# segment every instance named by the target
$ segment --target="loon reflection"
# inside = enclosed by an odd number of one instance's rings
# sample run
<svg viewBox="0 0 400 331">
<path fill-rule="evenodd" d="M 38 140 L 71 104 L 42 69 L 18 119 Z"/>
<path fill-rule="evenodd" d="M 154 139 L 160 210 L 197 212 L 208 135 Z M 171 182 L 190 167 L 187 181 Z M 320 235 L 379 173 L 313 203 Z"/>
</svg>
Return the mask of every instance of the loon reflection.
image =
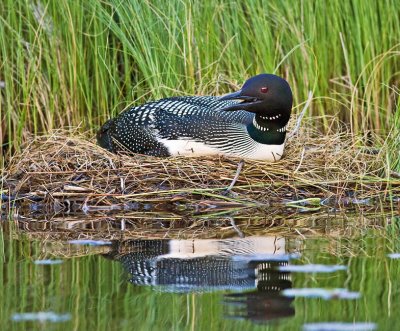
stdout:
<svg viewBox="0 0 400 331">
<path fill-rule="evenodd" d="M 129 281 L 134 284 L 154 286 L 161 291 L 176 292 L 205 292 L 223 290 L 229 290 L 229 293 L 224 295 L 224 300 L 227 317 L 244 318 L 259 322 L 294 315 L 294 310 L 291 306 L 292 298 L 280 296 L 279 292 L 292 286 L 290 273 L 277 271 L 278 266 L 287 265 L 290 258 L 285 249 L 285 239 L 278 237 L 249 237 L 238 239 L 208 240 L 199 239 L 187 240 L 133 240 L 113 242 L 112 250 L 107 256 L 122 263 L 130 277 Z"/>
</svg>

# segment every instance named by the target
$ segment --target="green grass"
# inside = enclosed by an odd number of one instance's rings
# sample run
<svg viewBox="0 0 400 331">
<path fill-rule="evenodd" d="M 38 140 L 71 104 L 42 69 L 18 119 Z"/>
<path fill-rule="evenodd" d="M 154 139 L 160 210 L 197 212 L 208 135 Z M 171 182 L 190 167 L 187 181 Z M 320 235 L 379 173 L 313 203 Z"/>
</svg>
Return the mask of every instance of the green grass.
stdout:
<svg viewBox="0 0 400 331">
<path fill-rule="evenodd" d="M 167 96 L 189 94 L 221 94 L 233 89 L 232 82 L 239 85 L 249 76 L 262 72 L 274 72 L 287 78 L 292 86 L 297 111 L 305 101 L 309 91 L 313 91 L 314 98 L 307 115 L 321 117 L 317 124 L 323 132 L 331 123 L 325 115 L 335 115 L 348 124 L 355 133 L 363 133 L 369 130 L 380 133 L 387 141 L 389 148 L 388 158 L 393 169 L 400 170 L 399 158 L 400 96 L 399 90 L 400 72 L 400 2 L 396 0 L 374 1 L 357 0 L 311 1 L 194 1 L 90 0 L 83 2 L 64 0 L 57 1 L 3 0 L 0 4 L 0 80 L 4 86 L 0 91 L 0 147 L 7 155 L 16 152 L 29 133 L 46 132 L 54 128 L 73 126 L 94 130 L 104 121 L 130 104 Z"/>
</svg>

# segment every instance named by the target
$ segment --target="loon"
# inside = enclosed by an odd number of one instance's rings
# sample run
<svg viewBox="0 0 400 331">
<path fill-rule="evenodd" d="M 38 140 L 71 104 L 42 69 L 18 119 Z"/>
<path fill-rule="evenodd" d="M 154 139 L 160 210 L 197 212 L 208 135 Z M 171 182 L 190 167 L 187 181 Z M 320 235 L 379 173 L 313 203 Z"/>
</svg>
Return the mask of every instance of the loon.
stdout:
<svg viewBox="0 0 400 331">
<path fill-rule="evenodd" d="M 115 153 L 122 151 L 161 157 L 176 156 L 194 156 L 217 155 L 234 156 L 246 159 L 266 160 L 271 162 L 278 161 L 282 157 L 285 143 L 286 127 L 290 117 L 292 105 L 292 94 L 290 86 L 284 79 L 272 74 L 259 74 L 247 80 L 239 91 L 219 97 L 209 96 L 187 96 L 166 98 L 129 108 L 113 119 L 108 120 L 100 129 L 97 134 L 97 140 L 99 145 L 108 150 Z"/>
</svg>

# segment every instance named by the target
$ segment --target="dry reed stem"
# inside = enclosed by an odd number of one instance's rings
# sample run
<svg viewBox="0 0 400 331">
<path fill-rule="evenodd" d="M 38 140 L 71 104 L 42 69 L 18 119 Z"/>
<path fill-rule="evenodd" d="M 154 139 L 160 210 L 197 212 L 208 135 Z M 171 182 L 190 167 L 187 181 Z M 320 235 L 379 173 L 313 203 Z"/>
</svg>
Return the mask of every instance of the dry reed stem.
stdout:
<svg viewBox="0 0 400 331">
<path fill-rule="evenodd" d="M 101 148 L 85 136 L 72 131 L 56 131 L 50 135 L 36 137 L 24 147 L 22 153 L 13 157 L 5 170 L 4 185 L 10 196 L 22 197 L 28 193 L 30 197 L 42 198 L 45 204 L 57 204 L 62 208 L 67 208 L 72 202 L 79 205 L 78 209 L 89 210 L 99 208 L 130 208 L 127 204 L 136 202 L 169 203 L 189 203 L 196 204 L 202 200 L 222 201 L 227 204 L 281 203 L 286 199 L 297 199 L 313 197 L 332 198 L 337 202 L 343 201 L 350 194 L 356 194 L 357 198 L 374 197 L 388 189 L 389 184 L 385 176 L 385 158 L 379 153 L 366 153 L 362 137 L 356 137 L 347 132 L 333 133 L 322 136 L 312 130 L 310 125 L 306 125 L 288 142 L 284 158 L 277 163 L 268 163 L 261 161 L 247 160 L 233 189 L 237 196 L 233 197 L 225 197 L 221 194 L 229 185 L 235 175 L 239 159 L 215 158 L 187 158 L 183 157 L 159 158 L 140 155 L 115 155 Z M 399 183 L 392 180 L 390 189 L 399 190 Z"/>
</svg>

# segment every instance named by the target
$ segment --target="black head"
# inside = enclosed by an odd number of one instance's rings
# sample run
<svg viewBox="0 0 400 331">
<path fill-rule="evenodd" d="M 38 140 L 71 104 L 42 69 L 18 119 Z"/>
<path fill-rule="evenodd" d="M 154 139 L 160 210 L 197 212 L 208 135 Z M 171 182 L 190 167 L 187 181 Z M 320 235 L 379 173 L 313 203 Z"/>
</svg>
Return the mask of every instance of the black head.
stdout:
<svg viewBox="0 0 400 331">
<path fill-rule="evenodd" d="M 261 116 L 273 116 L 281 114 L 281 116 L 289 119 L 293 100 L 291 89 L 286 80 L 273 74 L 260 74 L 247 80 L 239 91 L 220 97 L 220 100 L 228 100 L 237 99 L 243 101 L 235 105 L 224 108 L 222 110 L 227 111 L 240 110 L 244 110 L 255 113 Z"/>
</svg>

